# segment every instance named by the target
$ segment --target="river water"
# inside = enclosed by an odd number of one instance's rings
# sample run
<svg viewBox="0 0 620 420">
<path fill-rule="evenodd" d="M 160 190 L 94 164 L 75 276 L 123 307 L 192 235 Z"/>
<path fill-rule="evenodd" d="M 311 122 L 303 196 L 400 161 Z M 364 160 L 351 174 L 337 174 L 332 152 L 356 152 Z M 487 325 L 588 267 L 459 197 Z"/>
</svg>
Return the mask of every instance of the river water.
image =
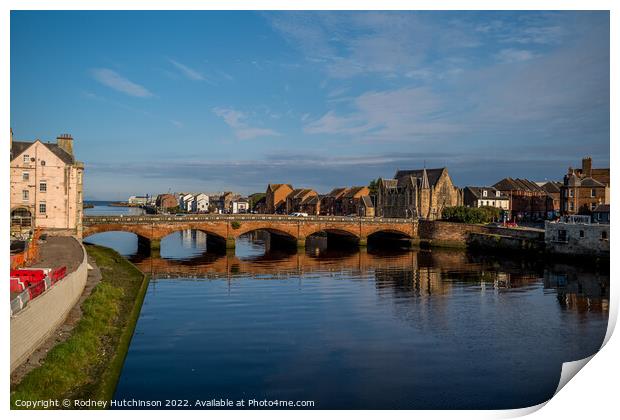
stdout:
<svg viewBox="0 0 620 420">
<path fill-rule="evenodd" d="M 587 357 L 599 349 L 606 333 L 609 297 L 609 268 L 535 261 L 517 257 L 496 257 L 451 250 L 413 251 L 381 247 L 360 250 L 331 246 L 322 238 L 308 243 L 305 252 L 273 245 L 267 232 L 252 233 L 240 238 L 234 253 L 210 252 L 203 232 L 181 231 L 162 239 L 160 256 L 139 255 L 134 234 L 111 232 L 90 236 L 87 241 L 113 247 L 152 277 L 114 398 L 119 399 L 154 400 L 188 400 L 191 409 L 196 400 L 264 400 L 312 401 L 317 409 L 477 409 L 518 408 L 539 404 L 552 396 L 558 384 L 562 363 Z M 97 206 L 86 214 L 114 214 L 125 209 Z"/>
</svg>

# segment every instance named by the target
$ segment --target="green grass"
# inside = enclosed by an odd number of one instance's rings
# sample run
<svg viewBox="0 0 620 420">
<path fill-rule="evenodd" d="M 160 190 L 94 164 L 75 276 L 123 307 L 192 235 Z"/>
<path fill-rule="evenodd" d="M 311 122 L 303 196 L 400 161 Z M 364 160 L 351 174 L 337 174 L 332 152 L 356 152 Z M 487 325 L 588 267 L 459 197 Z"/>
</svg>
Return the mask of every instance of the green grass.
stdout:
<svg viewBox="0 0 620 420">
<path fill-rule="evenodd" d="M 15 400 L 76 399 L 91 399 L 106 400 L 112 397 L 137 320 L 148 284 L 148 280 L 137 268 L 111 249 L 86 244 L 87 252 L 94 258 L 102 273 L 102 279 L 87 299 L 82 304 L 82 316 L 68 340 L 59 344 L 49 351 L 41 366 L 34 369 L 25 376 L 22 381 L 11 389 L 11 407 L 15 409 Z"/>
</svg>

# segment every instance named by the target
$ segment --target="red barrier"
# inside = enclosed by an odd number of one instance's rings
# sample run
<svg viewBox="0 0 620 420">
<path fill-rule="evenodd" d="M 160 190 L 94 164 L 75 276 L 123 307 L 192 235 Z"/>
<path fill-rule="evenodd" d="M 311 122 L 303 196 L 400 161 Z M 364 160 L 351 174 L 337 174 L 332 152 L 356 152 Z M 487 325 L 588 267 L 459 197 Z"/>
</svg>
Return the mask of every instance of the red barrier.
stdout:
<svg viewBox="0 0 620 420">
<path fill-rule="evenodd" d="M 62 279 L 66 276 L 66 272 L 67 272 L 66 266 L 62 266 L 53 270 L 50 275 L 51 279 L 52 279 L 52 283 L 55 283 Z"/>
<path fill-rule="evenodd" d="M 16 292 L 18 293 L 23 291 L 27 287 L 24 282 L 20 279 L 15 277 L 11 277 L 10 282 L 10 292 Z"/>
<path fill-rule="evenodd" d="M 10 275 L 13 278 L 19 278 L 23 282 L 28 285 L 40 282 L 45 278 L 47 274 L 45 269 L 20 269 L 18 270 L 11 270 Z"/>
<path fill-rule="evenodd" d="M 49 268 L 14 269 L 10 271 L 10 286 L 11 292 L 19 293 L 24 291 L 28 296 L 28 300 L 31 300 L 42 294 L 44 291 L 50 288 L 56 283 L 66 277 L 67 273 L 66 265 L 52 270 Z M 23 308 L 24 302 L 17 302 L 18 298 L 12 302 L 12 313 L 15 313 Z"/>
<path fill-rule="evenodd" d="M 32 285 L 27 289 L 29 293 L 29 297 L 31 301 L 33 299 L 35 298 L 41 294 L 45 289 L 45 281 L 41 281 L 37 283 L 33 285 Z"/>
</svg>

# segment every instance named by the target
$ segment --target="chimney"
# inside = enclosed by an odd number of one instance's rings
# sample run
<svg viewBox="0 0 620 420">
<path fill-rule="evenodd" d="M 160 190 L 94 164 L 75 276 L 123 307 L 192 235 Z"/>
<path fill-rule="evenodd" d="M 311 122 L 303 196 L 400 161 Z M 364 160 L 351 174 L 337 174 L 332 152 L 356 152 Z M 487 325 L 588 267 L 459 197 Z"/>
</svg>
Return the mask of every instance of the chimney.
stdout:
<svg viewBox="0 0 620 420">
<path fill-rule="evenodd" d="M 591 177 L 592 171 L 592 158 L 590 157 L 586 157 L 582 159 L 582 173 L 584 177 Z"/>
<path fill-rule="evenodd" d="M 73 157 L 73 139 L 71 135 L 69 134 L 62 134 L 57 137 L 57 145 L 68 153 Z"/>
</svg>

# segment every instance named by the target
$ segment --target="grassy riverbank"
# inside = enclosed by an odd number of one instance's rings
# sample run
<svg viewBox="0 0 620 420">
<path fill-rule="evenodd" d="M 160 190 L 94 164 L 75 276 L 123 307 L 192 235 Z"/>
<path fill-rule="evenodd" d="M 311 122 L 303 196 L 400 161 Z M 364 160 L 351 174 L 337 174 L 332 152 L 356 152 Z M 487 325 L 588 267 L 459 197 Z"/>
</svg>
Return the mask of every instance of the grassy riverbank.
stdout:
<svg viewBox="0 0 620 420">
<path fill-rule="evenodd" d="M 102 274 L 102 279 L 82 305 L 82 317 L 66 341 L 57 345 L 49 351 L 41 366 L 34 369 L 26 375 L 20 383 L 11 389 L 11 408 L 17 408 L 14 401 L 21 400 L 86 399 L 109 400 L 113 395 L 142 304 L 149 280 L 134 266 L 116 252 L 108 248 L 92 245 L 86 245 L 87 253 L 94 258 Z"/>
</svg>

